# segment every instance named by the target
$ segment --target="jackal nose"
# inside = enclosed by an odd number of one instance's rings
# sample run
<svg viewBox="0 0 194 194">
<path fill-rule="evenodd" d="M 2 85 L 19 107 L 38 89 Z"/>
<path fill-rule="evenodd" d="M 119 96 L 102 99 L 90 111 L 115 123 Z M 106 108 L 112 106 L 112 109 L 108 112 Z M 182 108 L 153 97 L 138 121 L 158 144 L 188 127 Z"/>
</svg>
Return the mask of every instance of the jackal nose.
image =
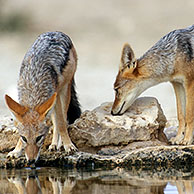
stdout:
<svg viewBox="0 0 194 194">
<path fill-rule="evenodd" d="M 114 116 L 115 115 L 113 111 L 114 110 L 111 110 L 111 114 Z"/>
</svg>

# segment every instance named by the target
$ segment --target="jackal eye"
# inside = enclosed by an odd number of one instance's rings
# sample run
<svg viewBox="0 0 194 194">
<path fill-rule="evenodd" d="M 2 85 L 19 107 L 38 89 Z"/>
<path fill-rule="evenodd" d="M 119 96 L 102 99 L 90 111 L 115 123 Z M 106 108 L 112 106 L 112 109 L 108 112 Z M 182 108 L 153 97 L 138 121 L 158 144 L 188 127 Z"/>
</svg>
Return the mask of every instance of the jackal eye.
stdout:
<svg viewBox="0 0 194 194">
<path fill-rule="evenodd" d="M 21 136 L 22 140 L 26 143 L 27 143 L 27 139 L 23 136 Z"/>
<path fill-rule="evenodd" d="M 36 143 L 37 143 L 42 139 L 43 135 L 41 135 L 36 138 Z"/>
<path fill-rule="evenodd" d="M 131 64 L 130 63 L 127 63 L 127 66 L 130 70 Z"/>
</svg>

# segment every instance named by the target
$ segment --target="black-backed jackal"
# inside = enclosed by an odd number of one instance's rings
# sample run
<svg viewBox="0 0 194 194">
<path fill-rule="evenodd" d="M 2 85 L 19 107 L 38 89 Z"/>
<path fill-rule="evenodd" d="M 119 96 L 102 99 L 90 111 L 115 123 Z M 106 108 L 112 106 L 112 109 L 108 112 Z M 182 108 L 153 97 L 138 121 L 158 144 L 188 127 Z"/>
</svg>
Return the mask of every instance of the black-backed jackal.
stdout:
<svg viewBox="0 0 194 194">
<path fill-rule="evenodd" d="M 76 149 L 69 137 L 67 129 L 67 125 L 73 123 L 81 114 L 80 106 L 76 95 L 75 88 L 74 75 L 77 65 L 77 56 L 76 51 L 70 38 L 61 32 L 48 32 L 40 35 L 26 54 L 21 66 L 18 83 L 18 89 L 19 103 L 15 102 L 12 98 L 7 95 L 4 97 L 9 108 L 15 116 L 18 122 L 17 123 L 18 131 L 21 136 L 14 150 L 7 155 L 11 157 L 16 157 L 20 156 L 23 149 L 25 150 L 25 155 L 29 163 L 30 164 L 34 164 L 37 160 L 39 156 L 39 152 L 42 145 L 51 125 L 50 118 L 51 117 L 54 129 L 52 142 L 49 148 L 51 150 L 60 149 L 62 146 L 66 152 L 70 152 L 76 150 Z"/>
<path fill-rule="evenodd" d="M 131 105 L 138 96 L 144 91 L 149 88 L 162 82 L 170 81 L 174 87 L 177 103 L 177 112 L 179 123 L 179 128 L 176 137 L 170 140 L 174 144 L 192 144 L 193 140 L 194 116 L 194 25 L 193 25 L 184 29 L 175 30 L 169 33 L 161 39 L 139 59 L 136 59 L 133 51 L 129 44 L 125 44 L 123 48 L 119 70 L 116 80 L 114 84 L 114 88 L 116 93 L 114 103 L 112 109 L 112 115 L 118 115 L 123 114 Z"/>
</svg>

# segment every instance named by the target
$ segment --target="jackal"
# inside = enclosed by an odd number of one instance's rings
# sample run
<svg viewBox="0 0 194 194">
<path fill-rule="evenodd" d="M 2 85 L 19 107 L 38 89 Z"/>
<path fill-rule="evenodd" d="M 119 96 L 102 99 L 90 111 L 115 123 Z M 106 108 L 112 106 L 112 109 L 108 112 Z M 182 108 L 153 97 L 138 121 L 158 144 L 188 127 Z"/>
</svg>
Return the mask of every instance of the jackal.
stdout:
<svg viewBox="0 0 194 194">
<path fill-rule="evenodd" d="M 68 134 L 67 127 L 68 121 L 70 125 L 72 122 L 80 116 L 81 112 L 80 106 L 75 89 L 74 74 L 77 67 L 77 56 L 76 51 L 70 38 L 62 32 L 48 32 L 40 35 L 26 54 L 23 60 L 20 70 L 18 84 L 18 89 L 19 103 L 15 102 L 12 98 L 7 95 L 4 97 L 9 108 L 15 116 L 18 122 L 18 131 L 21 136 L 14 150 L 8 154 L 8 157 L 16 157 L 20 156 L 23 149 L 25 149 L 25 155 L 29 164 L 34 164 L 37 160 L 39 156 L 39 152 L 42 145 L 51 125 L 50 116 L 54 127 L 52 142 L 49 148 L 51 150 L 60 149 L 62 146 L 66 152 L 70 152 L 76 150 L 76 148 L 71 141 Z"/>
<path fill-rule="evenodd" d="M 177 104 L 177 112 L 179 123 L 179 128 L 176 137 L 171 139 L 172 144 L 191 144 L 193 141 L 194 115 L 194 44 L 194 25 L 186 28 L 172 31 L 162 38 L 140 58 L 136 59 L 133 51 L 129 44 L 125 44 L 122 51 L 121 62 L 120 61 L 119 71 L 114 84 L 114 89 L 116 93 L 114 103 L 112 109 L 112 115 L 118 115 L 123 114 L 131 105 L 138 96 L 147 89 L 162 82 L 168 81 L 172 83 L 175 92 Z"/>
</svg>

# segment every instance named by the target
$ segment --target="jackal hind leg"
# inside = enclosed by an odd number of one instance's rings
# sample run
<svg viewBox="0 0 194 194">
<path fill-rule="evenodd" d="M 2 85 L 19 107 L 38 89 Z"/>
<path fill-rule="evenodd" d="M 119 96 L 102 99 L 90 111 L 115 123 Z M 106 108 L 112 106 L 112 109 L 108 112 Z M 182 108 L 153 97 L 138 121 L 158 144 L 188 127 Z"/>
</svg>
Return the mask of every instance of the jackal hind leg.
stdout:
<svg viewBox="0 0 194 194">
<path fill-rule="evenodd" d="M 71 85 L 69 84 L 70 85 L 65 85 L 61 90 L 58 96 L 57 97 L 57 101 L 55 107 L 56 122 L 56 126 L 58 127 L 59 134 L 58 145 L 58 149 L 63 148 L 67 153 L 71 153 L 77 150 L 77 149 L 73 144 L 68 134 L 67 127 L 67 113 L 70 101 L 71 95 Z"/>
<path fill-rule="evenodd" d="M 192 82 L 188 82 L 187 86 L 186 87 L 186 118 L 185 116 L 186 120 L 186 127 L 184 139 L 181 142 L 181 144 L 186 145 L 191 145 L 193 142 L 193 136 L 194 120 L 194 100 L 193 96 L 194 86 L 194 81 Z"/>
<path fill-rule="evenodd" d="M 177 133 L 176 137 L 171 138 L 170 140 L 172 144 L 180 144 L 183 139 L 184 139 L 185 131 L 185 117 L 186 101 L 185 90 L 182 84 L 180 83 L 174 82 L 172 83 L 173 85 L 176 97 L 177 109 L 177 113 L 179 124 L 178 132 Z"/>
<path fill-rule="evenodd" d="M 7 158 L 17 158 L 21 156 L 23 149 L 23 143 L 20 137 L 19 139 L 15 148 L 15 149 L 7 154 Z"/>
<path fill-rule="evenodd" d="M 55 111 L 53 111 L 52 115 L 51 113 L 51 118 L 53 125 L 53 133 L 52 142 L 50 146 L 49 145 L 49 150 L 52 151 L 56 151 L 57 149 L 59 138 L 59 132 L 57 127 L 56 118 Z"/>
</svg>

